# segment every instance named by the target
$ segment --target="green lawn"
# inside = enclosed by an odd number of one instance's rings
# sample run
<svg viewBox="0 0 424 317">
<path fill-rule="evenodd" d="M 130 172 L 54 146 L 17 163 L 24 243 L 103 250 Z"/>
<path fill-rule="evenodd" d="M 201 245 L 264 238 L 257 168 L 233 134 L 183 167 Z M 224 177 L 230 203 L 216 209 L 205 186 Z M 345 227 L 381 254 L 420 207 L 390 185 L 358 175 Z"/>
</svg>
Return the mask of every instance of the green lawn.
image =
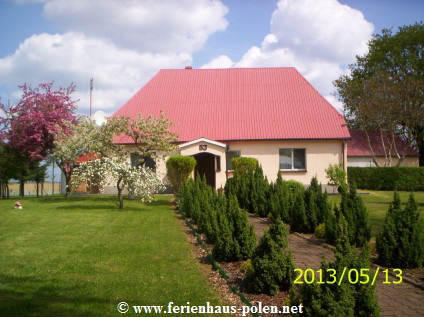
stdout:
<svg viewBox="0 0 424 317">
<path fill-rule="evenodd" d="M 178 305 L 203 305 L 208 301 L 215 305 L 222 304 L 202 273 L 198 262 L 192 257 L 192 248 L 187 242 L 176 215 L 170 208 L 169 197 L 161 196 L 156 202 L 145 204 L 133 201 L 126 201 L 124 211 L 118 211 L 115 197 L 96 196 L 63 198 L 59 197 L 18 199 L 23 202 L 24 210 L 12 209 L 15 200 L 0 200 L 0 316 L 121 316 L 116 310 L 117 303 L 124 301 L 132 305 L 166 305 L 171 301 Z M 125 315 L 135 315 L 131 310 Z"/>
<path fill-rule="evenodd" d="M 369 194 L 361 194 L 360 196 L 365 204 L 368 210 L 370 223 L 372 224 L 372 235 L 376 237 L 376 234 L 382 230 L 384 219 L 390 204 L 393 199 L 393 191 L 358 191 Z M 424 192 L 415 192 L 414 196 L 418 204 L 419 209 L 422 217 L 424 217 Z M 410 192 L 399 192 L 401 199 L 403 205 L 405 205 L 409 197 Z M 341 197 L 338 195 L 330 195 L 329 200 L 338 204 L 340 203 Z"/>
</svg>

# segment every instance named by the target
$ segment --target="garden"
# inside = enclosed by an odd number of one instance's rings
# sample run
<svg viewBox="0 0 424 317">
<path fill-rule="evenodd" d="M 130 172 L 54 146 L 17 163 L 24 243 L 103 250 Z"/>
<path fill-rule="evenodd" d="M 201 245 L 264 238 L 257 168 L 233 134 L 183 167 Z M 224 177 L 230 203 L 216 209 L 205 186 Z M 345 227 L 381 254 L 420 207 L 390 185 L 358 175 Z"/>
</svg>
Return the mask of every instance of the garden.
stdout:
<svg viewBox="0 0 424 317">
<path fill-rule="evenodd" d="M 234 177 L 228 180 L 224 189 L 215 193 L 199 175 L 194 180 L 189 177 L 195 162 L 188 157 L 173 157 L 168 166 L 169 175 L 181 173 L 173 182 L 178 184 L 177 205 L 213 265 L 242 298 L 275 304 L 288 303 L 303 303 L 308 316 L 336 316 L 344 313 L 350 316 L 379 316 L 381 309 L 377 301 L 385 302 L 381 291 L 382 287 L 375 284 L 379 268 L 372 283 L 364 283 L 341 280 L 338 284 L 329 283 L 332 276 L 324 273 L 329 271 L 342 272 L 346 268 L 355 272 L 376 272 L 376 267 L 386 268 L 403 269 L 406 275 L 423 266 L 424 252 L 423 222 L 419 209 L 422 205 L 422 193 L 377 192 L 359 193 L 354 184 L 339 182 L 339 195 L 328 195 L 314 177 L 307 189 L 298 182 L 283 180 L 279 174 L 275 183 L 269 183 L 256 159 L 247 158 L 233 158 Z M 327 245 L 333 250 L 316 271 L 321 272 L 320 283 L 300 283 L 294 259 L 300 253 L 289 246 L 293 239 L 293 234 Z M 266 224 L 265 229 L 259 236 L 252 224 L 255 218 Z M 418 270 L 416 282 L 422 286 L 422 270 Z M 388 277 L 379 283 L 390 284 Z M 377 226 L 372 230 L 370 217 Z M 418 206 L 415 195 L 421 200 Z M 377 297 L 376 287 L 381 294 Z M 369 203 L 371 212 L 366 208 Z"/>
</svg>

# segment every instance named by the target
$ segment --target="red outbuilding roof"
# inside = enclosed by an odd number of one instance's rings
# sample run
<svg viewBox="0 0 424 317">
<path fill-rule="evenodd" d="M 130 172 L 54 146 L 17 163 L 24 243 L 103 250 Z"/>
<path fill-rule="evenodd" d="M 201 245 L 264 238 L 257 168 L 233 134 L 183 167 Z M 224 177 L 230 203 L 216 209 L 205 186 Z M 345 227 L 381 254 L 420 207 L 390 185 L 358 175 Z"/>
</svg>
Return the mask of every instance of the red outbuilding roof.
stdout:
<svg viewBox="0 0 424 317">
<path fill-rule="evenodd" d="M 311 85 L 295 68 L 240 68 L 218 69 L 179 69 L 161 70 L 124 105 L 113 114 L 117 116 L 127 116 L 136 118 L 138 114 L 158 116 L 162 110 L 168 119 L 175 123 L 174 131 L 179 135 L 178 142 L 185 142 L 204 137 L 215 141 L 246 140 L 319 139 L 349 139 L 350 135 L 342 115 L 337 112 Z M 120 136 L 114 140 L 118 143 L 133 143 L 129 139 Z"/>
<path fill-rule="evenodd" d="M 372 153 L 369 147 L 365 132 L 360 130 L 349 130 L 352 138 L 348 143 L 347 150 L 347 155 L 351 157 L 356 156 L 372 156 Z M 372 146 L 375 156 L 385 156 L 385 151 L 381 139 L 381 133 L 378 131 L 370 131 L 368 133 Z M 419 153 L 398 137 L 395 137 L 395 141 L 396 145 L 398 151 L 401 156 L 419 156 Z M 383 134 L 383 137 L 386 150 L 387 152 L 389 147 L 388 136 L 387 134 Z M 395 151 L 392 150 L 392 155 L 395 156 Z"/>
<path fill-rule="evenodd" d="M 77 157 L 76 163 L 83 163 L 97 159 L 97 156 L 94 154 L 87 153 L 82 155 L 78 158 Z"/>
</svg>

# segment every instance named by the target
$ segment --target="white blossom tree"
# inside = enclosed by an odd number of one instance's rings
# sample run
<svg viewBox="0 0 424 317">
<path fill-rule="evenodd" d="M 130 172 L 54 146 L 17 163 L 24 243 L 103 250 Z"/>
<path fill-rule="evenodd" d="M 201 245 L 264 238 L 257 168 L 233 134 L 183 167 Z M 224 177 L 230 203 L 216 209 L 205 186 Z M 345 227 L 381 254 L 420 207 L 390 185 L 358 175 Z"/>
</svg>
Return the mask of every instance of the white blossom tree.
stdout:
<svg viewBox="0 0 424 317">
<path fill-rule="evenodd" d="M 75 188 L 82 183 L 88 183 L 99 186 L 100 190 L 106 185 L 116 184 L 118 193 L 119 209 L 123 209 L 124 204 L 123 199 L 123 191 L 126 189 L 131 196 L 137 198 L 142 201 L 152 201 L 152 193 L 158 192 L 164 188 L 162 181 L 158 177 L 155 172 L 148 168 L 138 167 L 131 167 L 130 164 L 121 158 L 106 158 L 97 159 L 80 164 L 75 170 L 70 184 Z"/>
</svg>

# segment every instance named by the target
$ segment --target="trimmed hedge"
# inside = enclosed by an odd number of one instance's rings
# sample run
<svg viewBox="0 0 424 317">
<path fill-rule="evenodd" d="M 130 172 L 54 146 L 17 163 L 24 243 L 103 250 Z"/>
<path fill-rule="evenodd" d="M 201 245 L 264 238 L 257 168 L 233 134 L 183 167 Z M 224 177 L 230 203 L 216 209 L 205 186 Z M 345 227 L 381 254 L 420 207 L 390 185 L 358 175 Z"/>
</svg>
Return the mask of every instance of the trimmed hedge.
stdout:
<svg viewBox="0 0 424 317">
<path fill-rule="evenodd" d="M 178 193 L 182 184 L 187 181 L 190 175 L 193 171 L 196 164 L 196 160 L 192 157 L 188 156 L 175 155 L 168 158 L 167 162 L 166 160 L 167 175 L 176 193 Z"/>
<path fill-rule="evenodd" d="M 399 191 L 424 191 L 424 167 L 348 167 L 348 179 L 349 183 L 355 183 L 358 188 L 372 190 L 393 190 L 397 189 Z"/>
<path fill-rule="evenodd" d="M 253 173 L 258 165 L 258 161 L 256 158 L 244 157 L 237 157 L 232 159 L 232 165 L 234 169 L 235 173 L 236 173 L 241 176 L 251 173 Z"/>
</svg>

